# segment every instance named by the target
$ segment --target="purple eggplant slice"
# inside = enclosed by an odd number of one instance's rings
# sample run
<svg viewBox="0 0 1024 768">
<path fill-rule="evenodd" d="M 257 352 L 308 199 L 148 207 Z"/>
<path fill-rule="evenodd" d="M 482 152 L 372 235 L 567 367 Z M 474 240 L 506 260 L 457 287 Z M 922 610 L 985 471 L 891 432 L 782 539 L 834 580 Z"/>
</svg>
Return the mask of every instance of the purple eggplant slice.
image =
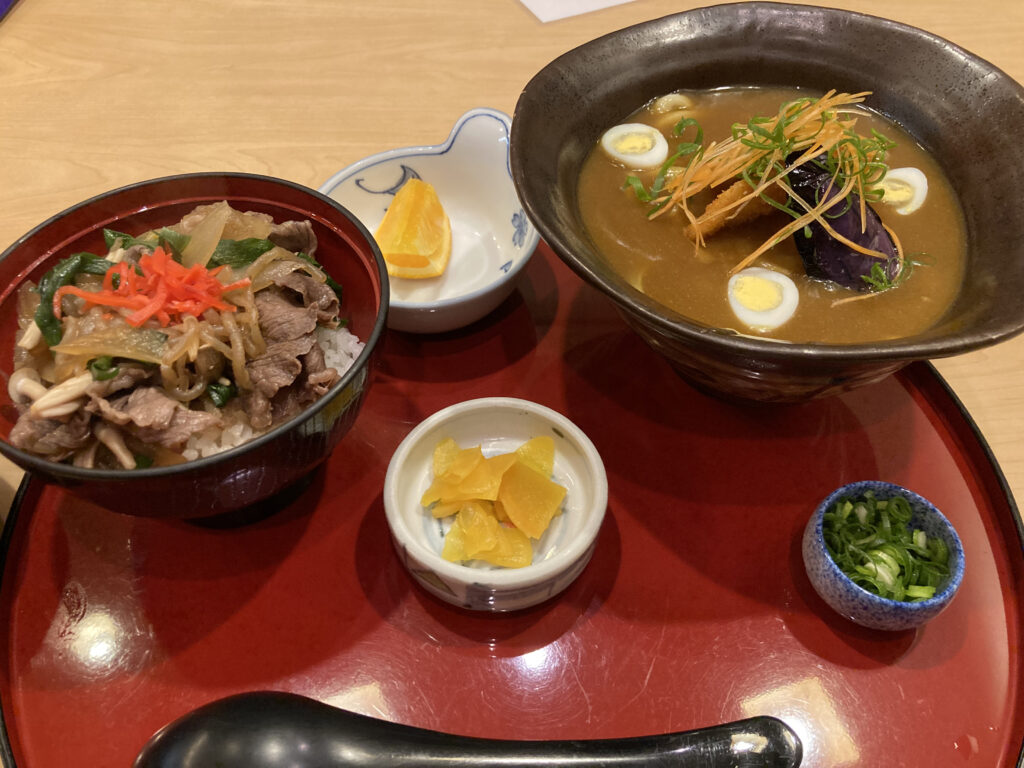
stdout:
<svg viewBox="0 0 1024 768">
<path fill-rule="evenodd" d="M 867 249 L 885 254 L 885 259 L 858 252 L 830 235 L 820 223 L 814 222 L 794 234 L 794 241 L 809 277 L 831 281 L 856 291 L 867 291 L 872 289 L 873 268 L 878 264 L 882 269 L 888 282 L 895 280 L 900 270 L 900 262 L 895 244 L 883 225 L 879 216 L 869 205 L 865 206 L 866 221 L 862 228 L 860 195 L 851 192 L 846 202 L 836 204 L 825 216 L 832 228 L 845 238 Z M 841 191 L 836 188 L 829 189 L 832 179 L 829 170 L 811 161 L 789 171 L 788 178 L 791 188 L 807 205 L 816 206 L 828 195 L 830 200 Z"/>
</svg>

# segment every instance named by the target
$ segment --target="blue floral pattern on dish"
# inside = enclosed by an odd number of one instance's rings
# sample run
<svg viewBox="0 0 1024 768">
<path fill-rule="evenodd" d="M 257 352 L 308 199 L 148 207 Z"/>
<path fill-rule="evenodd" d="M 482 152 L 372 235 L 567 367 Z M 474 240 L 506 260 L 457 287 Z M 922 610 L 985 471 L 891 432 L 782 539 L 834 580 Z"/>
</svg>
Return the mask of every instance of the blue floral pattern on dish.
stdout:
<svg viewBox="0 0 1024 768">
<path fill-rule="evenodd" d="M 518 248 L 522 247 L 525 241 L 527 230 L 529 223 L 522 209 L 514 213 L 511 220 L 514 230 L 513 238 L 512 238 L 514 246 Z"/>
<path fill-rule="evenodd" d="M 385 194 L 394 196 L 403 185 L 410 179 L 422 179 L 422 176 L 414 169 L 402 163 L 400 167 L 402 173 L 398 181 L 394 184 L 384 189 L 377 190 L 367 187 L 363 177 L 356 178 L 354 182 L 359 189 L 372 194 Z"/>
</svg>

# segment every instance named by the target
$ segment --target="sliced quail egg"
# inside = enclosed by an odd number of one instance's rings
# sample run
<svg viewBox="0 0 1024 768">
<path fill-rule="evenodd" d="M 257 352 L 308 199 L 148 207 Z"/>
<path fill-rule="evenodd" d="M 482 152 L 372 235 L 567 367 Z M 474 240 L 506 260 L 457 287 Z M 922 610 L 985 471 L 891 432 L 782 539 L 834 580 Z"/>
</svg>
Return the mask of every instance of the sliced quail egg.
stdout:
<svg viewBox="0 0 1024 768">
<path fill-rule="evenodd" d="M 795 284 L 788 276 L 768 269 L 757 267 L 751 267 L 742 270 L 731 277 L 728 283 L 728 300 L 735 315 L 744 324 L 753 330 L 764 331 L 775 329 L 789 320 L 793 315 L 799 303 L 799 293 Z"/>
<path fill-rule="evenodd" d="M 651 104 L 651 110 L 656 113 L 660 114 L 692 109 L 693 107 L 693 100 L 688 96 L 678 92 L 674 92 L 658 98 Z"/>
<path fill-rule="evenodd" d="M 901 167 L 888 170 L 880 184 L 884 192 L 883 202 L 895 206 L 897 213 L 905 215 L 910 214 L 919 209 L 926 199 L 928 192 L 928 183 L 927 178 L 921 170 L 915 167 Z"/>
<path fill-rule="evenodd" d="M 658 167 L 665 161 L 668 155 L 668 143 L 660 131 L 653 127 L 642 123 L 627 123 L 614 126 L 606 131 L 601 138 L 601 146 L 609 156 L 633 169 L 646 169 Z"/>
</svg>

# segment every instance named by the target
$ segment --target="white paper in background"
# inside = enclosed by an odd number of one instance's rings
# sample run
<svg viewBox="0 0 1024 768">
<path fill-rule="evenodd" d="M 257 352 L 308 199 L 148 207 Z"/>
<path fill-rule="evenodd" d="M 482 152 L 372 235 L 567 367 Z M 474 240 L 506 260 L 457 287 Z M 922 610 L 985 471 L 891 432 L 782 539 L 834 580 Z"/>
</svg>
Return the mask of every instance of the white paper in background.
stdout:
<svg viewBox="0 0 1024 768">
<path fill-rule="evenodd" d="M 626 3 L 633 0 L 520 0 L 541 22 L 547 22 L 582 14 L 592 11 Z"/>
</svg>

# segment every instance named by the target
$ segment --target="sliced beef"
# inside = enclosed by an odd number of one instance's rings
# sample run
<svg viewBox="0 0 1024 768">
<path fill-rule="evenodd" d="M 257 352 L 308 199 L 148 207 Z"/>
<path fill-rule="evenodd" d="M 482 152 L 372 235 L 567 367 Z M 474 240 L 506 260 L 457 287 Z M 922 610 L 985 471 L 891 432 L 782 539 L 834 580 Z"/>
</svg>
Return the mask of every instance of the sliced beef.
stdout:
<svg viewBox="0 0 1024 768">
<path fill-rule="evenodd" d="M 338 297 L 328 286 L 301 272 L 293 272 L 280 279 L 276 285 L 260 291 L 255 295 L 260 327 L 268 346 L 263 354 L 249 361 L 246 365 L 253 387 L 240 393 L 241 402 L 254 429 L 264 429 L 286 420 L 323 395 L 340 377 L 335 369 L 326 367 L 323 352 L 316 339 L 315 332 L 319 324 L 336 326 L 339 309 Z M 309 222 L 288 222 L 284 227 L 288 226 L 296 237 L 305 231 L 316 245 Z M 312 252 L 306 246 L 293 241 L 276 240 L 277 244 L 294 251 Z M 283 237 L 283 230 L 276 228 L 278 235 Z"/>
<path fill-rule="evenodd" d="M 114 402 L 104 398 L 95 397 L 84 407 L 87 411 L 98 415 L 103 419 L 112 423 L 123 426 L 132 421 L 125 409 L 127 402 L 127 397 L 117 398 Z"/>
<path fill-rule="evenodd" d="M 163 428 L 170 424 L 175 410 L 179 409 L 179 403 L 165 394 L 163 390 L 157 387 L 139 387 L 131 392 L 110 400 L 103 398 L 94 398 L 86 408 L 97 413 L 106 420 L 121 426 L 132 424 L 142 427 Z"/>
<path fill-rule="evenodd" d="M 255 303 L 259 317 L 259 323 L 265 340 L 269 343 L 292 340 L 311 334 L 317 327 L 317 312 L 316 307 L 297 305 L 282 289 L 271 287 L 258 292 L 255 297 Z"/>
<path fill-rule="evenodd" d="M 268 239 L 273 243 L 294 253 L 303 253 L 308 256 L 313 257 L 317 247 L 317 239 L 310 220 L 288 221 L 272 226 Z"/>
<path fill-rule="evenodd" d="M 323 351 L 311 334 L 301 339 L 270 344 L 265 354 L 247 364 L 255 389 L 242 393 L 242 403 L 254 428 L 263 429 L 290 418 L 323 395 L 340 378 L 336 370 L 325 366 Z"/>
<path fill-rule="evenodd" d="M 161 388 L 154 386 L 144 386 L 109 401 L 103 398 L 94 398 L 87 408 L 99 414 L 103 419 L 122 427 L 144 443 L 161 445 L 173 451 L 179 452 L 192 434 L 220 423 L 220 418 L 215 414 L 186 408 L 165 394 Z"/>
<path fill-rule="evenodd" d="M 122 262 L 133 264 L 138 264 L 140 258 L 151 251 L 152 247 L 142 244 L 136 244 L 124 249 L 122 256 Z"/>
<path fill-rule="evenodd" d="M 153 444 L 159 444 L 172 451 L 179 452 L 183 449 L 189 438 L 194 434 L 221 423 L 220 417 L 215 414 L 204 411 L 176 408 L 168 424 L 163 428 L 133 426 L 129 427 L 130 432 L 136 437 L 146 443 Z"/>
<path fill-rule="evenodd" d="M 333 326 L 337 325 L 340 306 L 337 294 L 327 285 L 301 272 L 296 271 L 286 275 L 278 281 L 278 285 L 285 287 L 295 292 L 301 297 L 303 305 L 307 307 L 315 307 L 317 320 L 320 324 Z"/>
<path fill-rule="evenodd" d="M 252 427 L 256 430 L 263 430 L 269 428 L 273 423 L 273 413 L 270 399 L 259 390 L 246 390 L 240 393 L 240 398 L 243 408 L 248 416 Z"/>
<path fill-rule="evenodd" d="M 247 363 L 246 368 L 253 382 L 253 387 L 267 397 L 272 398 L 280 389 L 293 383 L 302 371 L 301 357 L 307 354 L 316 342 L 312 333 L 302 338 L 269 343 L 265 352 Z"/>
<path fill-rule="evenodd" d="M 271 403 L 274 423 L 279 423 L 296 415 L 303 409 L 323 396 L 340 378 L 336 370 L 325 366 L 323 353 L 319 344 L 314 344 L 308 353 L 301 357 L 302 372 L 292 385 L 282 389 L 272 398 Z"/>
<path fill-rule="evenodd" d="M 124 400 L 123 410 L 128 415 L 130 422 L 141 427 L 165 428 L 171 424 L 176 411 L 180 409 L 179 403 L 165 394 L 163 390 L 152 387 L 141 387 L 131 392 Z"/>
<path fill-rule="evenodd" d="M 118 372 L 112 379 L 94 381 L 86 391 L 89 396 L 99 398 L 106 398 L 117 392 L 129 389 L 151 378 L 156 375 L 157 369 L 152 366 L 148 367 L 136 364 L 126 363 L 119 363 Z"/>
<path fill-rule="evenodd" d="M 316 400 L 328 391 L 340 378 L 336 369 L 326 367 L 323 350 L 317 342 L 302 359 L 303 371 L 302 384 L 310 397 L 309 402 Z"/>
<path fill-rule="evenodd" d="M 296 415 L 310 402 L 307 398 L 307 391 L 297 384 L 284 389 L 275 396 L 271 402 L 273 418 L 273 423 L 280 423 L 289 419 Z"/>
<path fill-rule="evenodd" d="M 90 415 L 80 410 L 75 413 L 67 421 L 34 417 L 26 408 L 12 429 L 8 440 L 17 448 L 58 461 L 87 445 L 92 437 L 90 427 Z"/>
</svg>

